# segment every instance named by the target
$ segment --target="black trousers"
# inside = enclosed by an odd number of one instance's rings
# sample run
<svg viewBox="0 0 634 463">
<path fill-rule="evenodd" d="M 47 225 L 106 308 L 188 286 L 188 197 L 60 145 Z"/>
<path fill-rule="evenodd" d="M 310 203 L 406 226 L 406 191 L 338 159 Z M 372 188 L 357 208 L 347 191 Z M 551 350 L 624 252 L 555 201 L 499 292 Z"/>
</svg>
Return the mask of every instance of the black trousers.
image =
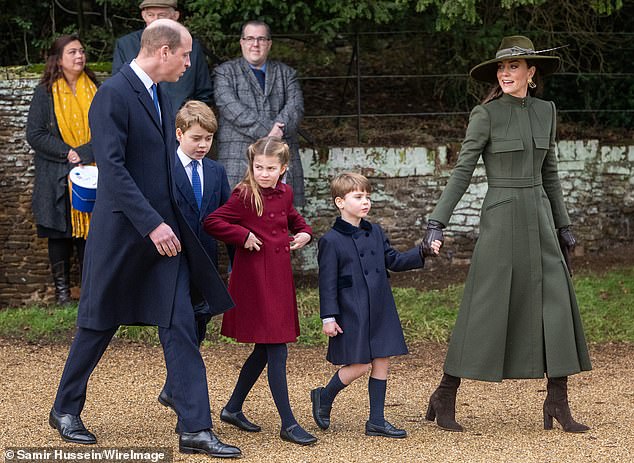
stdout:
<svg viewBox="0 0 634 463">
<path fill-rule="evenodd" d="M 181 256 L 181 262 L 178 274 L 171 324 L 168 328 L 159 327 L 159 337 L 163 348 L 172 398 L 176 409 L 181 430 L 185 432 L 194 432 L 212 427 L 205 367 L 199 350 L 195 319 L 189 292 L 189 274 L 185 258 Z M 85 403 L 87 384 L 91 374 L 101 358 L 118 327 L 102 331 L 78 327 L 61 378 L 54 405 L 56 412 L 80 415 Z"/>
</svg>

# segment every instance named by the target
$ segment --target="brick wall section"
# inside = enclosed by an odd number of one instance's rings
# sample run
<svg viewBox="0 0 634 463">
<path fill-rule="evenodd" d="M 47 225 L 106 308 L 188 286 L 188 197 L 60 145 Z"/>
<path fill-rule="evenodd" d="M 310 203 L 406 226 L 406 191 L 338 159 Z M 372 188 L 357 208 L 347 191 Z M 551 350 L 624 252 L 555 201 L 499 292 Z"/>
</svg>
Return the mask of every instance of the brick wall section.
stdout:
<svg viewBox="0 0 634 463">
<path fill-rule="evenodd" d="M 329 179 L 343 170 L 354 170 L 369 176 L 374 186 L 371 220 L 381 223 L 397 248 L 404 249 L 411 246 L 422 237 L 426 220 L 448 179 L 459 148 L 459 143 L 432 148 L 332 148 L 319 151 L 308 149 L 302 151 L 308 201 L 302 212 L 312 225 L 318 237 L 331 226 L 336 213 L 329 196 Z M 38 76 L 12 76 L 6 71 L 0 79 L 0 275 L 0 307 L 52 300 L 52 290 L 45 240 L 37 239 L 30 206 L 34 172 L 33 154 L 25 139 L 25 127 L 28 108 Z M 581 244 L 578 252 L 601 250 L 616 242 L 634 240 L 634 146 L 604 146 L 595 140 L 559 142 L 560 174 L 575 232 Z M 487 186 L 483 166 L 479 166 L 467 193 L 457 207 L 447 231 L 445 254 L 458 264 L 467 263 L 478 233 L 479 209 Z M 294 257 L 295 268 L 299 271 L 314 275 L 316 268 L 316 241 Z"/>
</svg>

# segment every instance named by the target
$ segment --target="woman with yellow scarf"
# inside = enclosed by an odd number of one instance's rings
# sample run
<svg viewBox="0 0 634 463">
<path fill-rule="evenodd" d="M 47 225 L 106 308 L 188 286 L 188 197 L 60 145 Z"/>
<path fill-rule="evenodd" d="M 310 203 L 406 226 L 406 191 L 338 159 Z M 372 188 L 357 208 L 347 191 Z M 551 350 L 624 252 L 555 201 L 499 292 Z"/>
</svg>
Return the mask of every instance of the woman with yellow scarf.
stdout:
<svg viewBox="0 0 634 463">
<path fill-rule="evenodd" d="M 65 35 L 57 38 L 49 50 L 43 76 L 34 93 L 29 112 L 26 132 L 27 140 L 35 152 L 35 178 L 32 202 L 38 237 L 48 238 L 48 252 L 55 289 L 56 302 L 61 305 L 70 303 L 70 280 L 71 258 L 75 247 L 81 271 L 85 241 L 88 231 L 89 215 L 72 209 L 67 175 L 74 166 L 92 164 L 94 160 L 90 144 L 90 129 L 88 123 L 88 111 L 97 88 L 97 81 L 94 73 L 87 68 L 85 50 L 77 35 Z"/>
</svg>

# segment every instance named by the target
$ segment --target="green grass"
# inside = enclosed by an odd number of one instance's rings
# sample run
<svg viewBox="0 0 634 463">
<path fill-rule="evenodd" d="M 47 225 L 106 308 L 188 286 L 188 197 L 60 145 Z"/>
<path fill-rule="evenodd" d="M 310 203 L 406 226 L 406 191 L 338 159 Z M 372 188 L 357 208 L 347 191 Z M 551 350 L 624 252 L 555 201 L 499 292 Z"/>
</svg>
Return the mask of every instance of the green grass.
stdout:
<svg viewBox="0 0 634 463">
<path fill-rule="evenodd" d="M 601 275 L 591 274 L 576 276 L 574 281 L 587 339 L 591 342 L 634 342 L 634 267 L 611 271 Z M 442 290 L 421 291 L 411 288 L 394 288 L 394 294 L 407 342 L 425 341 L 447 342 L 452 329 L 463 292 L 463 285 L 455 285 Z M 52 342 L 67 341 L 73 333 L 76 316 L 76 307 L 65 308 L 32 306 L 25 308 L 12 308 L 0 310 L 0 337 L 25 340 L 31 342 Z M 314 289 L 299 289 L 298 294 L 298 304 L 301 332 L 299 343 L 308 346 L 326 345 L 327 339 L 321 332 L 318 291 Z M 159 344 L 156 327 L 125 326 L 120 328 L 116 337 L 142 343 Z M 235 341 L 220 335 L 220 317 L 215 317 L 209 325 L 206 344 L 223 343 L 232 343 Z"/>
</svg>

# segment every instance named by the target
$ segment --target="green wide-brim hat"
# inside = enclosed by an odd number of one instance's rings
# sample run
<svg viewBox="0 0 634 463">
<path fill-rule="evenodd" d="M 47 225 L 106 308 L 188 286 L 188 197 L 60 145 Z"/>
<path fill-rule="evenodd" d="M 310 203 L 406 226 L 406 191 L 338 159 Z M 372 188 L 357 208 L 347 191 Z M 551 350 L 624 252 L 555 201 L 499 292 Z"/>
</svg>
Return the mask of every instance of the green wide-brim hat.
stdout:
<svg viewBox="0 0 634 463">
<path fill-rule="evenodd" d="M 490 83 L 497 83 L 497 63 L 504 60 L 515 59 L 523 59 L 530 60 L 539 70 L 541 76 L 552 74 L 559 68 L 560 62 L 560 58 L 557 56 L 542 54 L 562 47 L 558 47 L 545 50 L 536 51 L 531 40 L 524 36 L 512 36 L 504 37 L 497 51 L 495 58 L 483 62 L 471 69 L 470 76 L 477 80 Z"/>
</svg>

